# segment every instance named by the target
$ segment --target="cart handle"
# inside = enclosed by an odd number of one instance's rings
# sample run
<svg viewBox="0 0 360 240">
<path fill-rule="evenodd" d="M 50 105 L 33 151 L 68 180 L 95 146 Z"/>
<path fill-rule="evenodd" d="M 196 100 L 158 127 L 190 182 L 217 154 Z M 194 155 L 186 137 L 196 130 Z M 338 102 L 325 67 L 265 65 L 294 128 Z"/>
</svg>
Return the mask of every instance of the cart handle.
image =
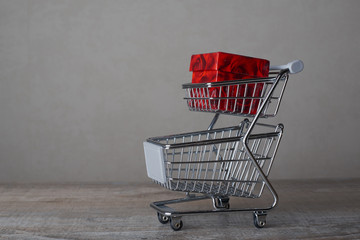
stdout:
<svg viewBox="0 0 360 240">
<path fill-rule="evenodd" d="M 302 71 L 304 67 L 304 65 L 302 61 L 300 60 L 297 60 L 290 62 L 284 65 L 282 65 L 270 66 L 270 70 L 278 70 L 289 69 L 289 72 L 292 74 L 298 73 Z"/>
</svg>

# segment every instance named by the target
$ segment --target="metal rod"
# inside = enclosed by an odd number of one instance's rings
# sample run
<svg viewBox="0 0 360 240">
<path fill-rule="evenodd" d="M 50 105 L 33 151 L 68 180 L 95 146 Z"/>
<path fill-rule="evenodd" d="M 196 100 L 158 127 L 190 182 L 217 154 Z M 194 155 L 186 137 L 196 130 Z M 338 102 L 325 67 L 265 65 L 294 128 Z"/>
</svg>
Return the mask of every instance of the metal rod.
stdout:
<svg viewBox="0 0 360 240">
<path fill-rule="evenodd" d="M 216 113 L 211 122 L 207 130 L 212 130 L 218 119 L 220 114 L 218 113 Z"/>
</svg>

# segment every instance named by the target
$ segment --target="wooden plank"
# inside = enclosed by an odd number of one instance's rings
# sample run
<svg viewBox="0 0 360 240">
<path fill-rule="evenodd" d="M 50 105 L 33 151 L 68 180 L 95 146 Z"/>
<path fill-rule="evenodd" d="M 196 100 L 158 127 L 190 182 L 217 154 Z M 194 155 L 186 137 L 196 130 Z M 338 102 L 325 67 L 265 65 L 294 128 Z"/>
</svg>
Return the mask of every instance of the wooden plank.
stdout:
<svg viewBox="0 0 360 240">
<path fill-rule="evenodd" d="M 59 185 L 0 184 L 0 239 L 135 239 L 285 239 L 360 239 L 360 179 L 354 180 L 323 180 L 301 181 L 276 181 L 272 184 L 277 190 L 280 197 L 279 206 L 268 213 L 267 226 L 262 229 L 255 228 L 252 222 L 252 214 L 247 212 L 192 215 L 183 217 L 184 226 L 181 231 L 175 232 L 168 225 L 163 225 L 158 222 L 155 211 L 149 207 L 149 202 L 183 197 L 183 193 L 169 191 L 156 184 L 107 184 L 91 185 L 87 184 Z M 236 207 L 263 204 L 265 200 L 270 200 L 266 194 L 263 199 L 253 200 L 247 200 L 236 198 L 231 198 L 230 203 L 232 207 Z M 211 207 L 211 202 L 207 200 L 176 206 L 180 209 L 206 209 Z"/>
</svg>

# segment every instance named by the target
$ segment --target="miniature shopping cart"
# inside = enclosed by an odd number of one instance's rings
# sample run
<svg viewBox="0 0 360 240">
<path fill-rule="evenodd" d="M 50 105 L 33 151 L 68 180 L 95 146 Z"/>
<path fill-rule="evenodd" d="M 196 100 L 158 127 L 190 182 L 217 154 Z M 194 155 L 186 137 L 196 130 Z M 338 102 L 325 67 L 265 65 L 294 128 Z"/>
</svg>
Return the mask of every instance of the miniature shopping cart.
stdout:
<svg viewBox="0 0 360 240">
<path fill-rule="evenodd" d="M 272 125 L 257 122 L 261 118 L 273 117 L 277 114 L 286 85 L 290 74 L 302 71 L 304 65 L 299 59 L 286 65 L 270 67 L 269 77 L 263 78 L 220 82 L 212 83 L 184 84 L 187 104 L 191 111 L 199 111 L 216 113 L 207 130 L 149 138 L 144 144 L 145 157 L 148 176 L 165 188 L 186 193 L 184 198 L 154 202 L 149 205 L 157 211 L 158 220 L 165 225 L 169 221 L 172 229 L 176 231 L 181 229 L 183 225 L 181 217 L 190 214 L 242 211 L 249 211 L 253 212 L 255 226 L 261 228 L 265 226 L 266 222 L 267 211 L 275 207 L 278 201 L 278 197 L 268 178 L 283 132 L 283 124 Z M 268 189 L 273 199 L 272 205 L 266 207 L 252 208 L 230 208 L 230 197 L 261 198 L 264 188 Z M 167 205 L 193 201 L 210 199 L 213 207 L 209 210 L 201 210 L 177 211 Z M 225 128 L 213 129 L 221 113 L 244 117 L 239 125 Z M 212 95 L 215 90 L 217 95 Z"/>
</svg>

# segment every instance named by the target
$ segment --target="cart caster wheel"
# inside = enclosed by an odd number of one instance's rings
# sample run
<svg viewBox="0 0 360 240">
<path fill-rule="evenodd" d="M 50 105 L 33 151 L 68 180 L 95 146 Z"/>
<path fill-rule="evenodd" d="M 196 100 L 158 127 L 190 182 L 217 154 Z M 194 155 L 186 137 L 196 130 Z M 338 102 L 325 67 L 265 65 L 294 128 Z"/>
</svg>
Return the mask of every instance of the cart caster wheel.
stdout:
<svg viewBox="0 0 360 240">
<path fill-rule="evenodd" d="M 162 214 L 158 212 L 157 213 L 157 214 L 159 222 L 163 224 L 167 224 L 168 223 L 170 219 L 169 217 Z"/>
<path fill-rule="evenodd" d="M 171 228 L 175 231 L 177 231 L 181 230 L 182 226 L 183 228 L 183 224 L 182 220 L 178 219 L 170 218 L 170 224 Z"/>
<path fill-rule="evenodd" d="M 266 223 L 266 216 L 267 216 L 266 212 L 260 211 L 256 212 L 254 212 L 253 215 L 254 219 L 254 223 L 255 227 L 260 228 L 261 228 L 265 227 Z"/>
</svg>

